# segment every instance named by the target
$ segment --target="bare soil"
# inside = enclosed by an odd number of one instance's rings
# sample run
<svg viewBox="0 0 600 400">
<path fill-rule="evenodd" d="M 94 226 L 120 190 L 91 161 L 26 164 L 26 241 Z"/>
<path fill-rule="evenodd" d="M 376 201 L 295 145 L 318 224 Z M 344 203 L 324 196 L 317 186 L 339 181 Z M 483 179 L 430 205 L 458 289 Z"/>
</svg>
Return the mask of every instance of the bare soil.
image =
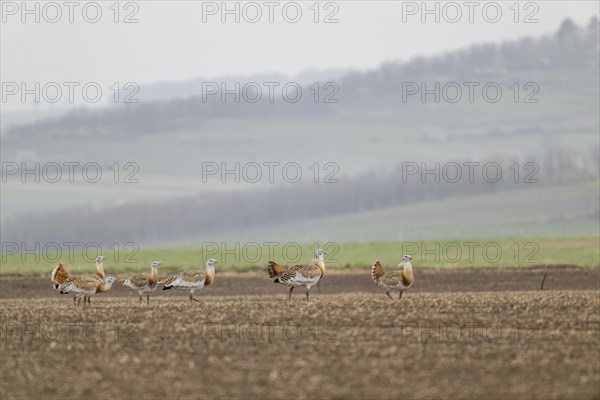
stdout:
<svg viewBox="0 0 600 400">
<path fill-rule="evenodd" d="M 0 399 L 21 398 L 137 398 L 332 398 L 349 399 L 410 398 L 512 399 L 541 398 L 600 398 L 600 318 L 599 269 L 560 268 L 514 269 L 416 270 L 416 283 L 400 300 L 387 298 L 382 289 L 371 283 L 368 271 L 328 272 L 319 295 L 315 289 L 308 305 L 300 288 L 288 305 L 286 287 L 275 285 L 261 273 L 218 273 L 213 286 L 205 288 L 196 295 L 202 302 L 189 305 L 186 292 L 156 290 L 149 306 L 139 306 L 136 292 L 120 287 L 92 298 L 92 307 L 74 307 L 71 298 L 53 291 L 48 277 L 0 276 Z M 543 274 L 547 274 L 543 292 L 539 290 Z"/>
<path fill-rule="evenodd" d="M 585 268 L 569 266 L 546 266 L 533 268 L 492 268 L 452 269 L 448 268 L 434 269 L 415 269 L 416 281 L 407 293 L 416 292 L 461 292 L 502 291 L 520 291 L 539 290 L 545 274 L 544 290 L 592 290 L 600 288 L 600 268 Z M 206 288 L 204 294 L 220 296 L 255 295 L 273 295 L 285 293 L 286 288 L 271 281 L 265 271 L 237 272 L 217 272 L 214 285 Z M 384 293 L 381 288 L 372 282 L 370 269 L 358 270 L 329 270 L 322 282 L 321 294 L 375 293 Z M 0 275 L 0 299 L 19 298 L 33 298 L 56 297 L 57 293 L 51 288 L 49 273 L 43 276 L 14 276 Z M 115 285 L 109 294 L 96 297 L 136 297 L 136 293 L 132 290 Z M 167 295 L 186 296 L 181 292 L 170 290 L 154 294 L 160 296 Z M 127 277 L 127 274 L 119 274 L 118 277 Z M 299 288 L 298 295 L 303 291 Z M 311 291 L 317 293 L 316 288 Z"/>
</svg>

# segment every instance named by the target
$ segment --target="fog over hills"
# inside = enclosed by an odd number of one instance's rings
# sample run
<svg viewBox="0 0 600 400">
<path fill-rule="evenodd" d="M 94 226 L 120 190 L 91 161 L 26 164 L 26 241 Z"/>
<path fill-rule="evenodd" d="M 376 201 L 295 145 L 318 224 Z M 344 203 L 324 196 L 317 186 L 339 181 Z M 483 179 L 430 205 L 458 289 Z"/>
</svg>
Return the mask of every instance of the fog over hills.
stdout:
<svg viewBox="0 0 600 400">
<path fill-rule="evenodd" d="M 577 27 L 567 19 L 554 35 L 535 39 L 527 38 L 512 42 L 476 45 L 464 50 L 431 58 L 417 58 L 406 63 L 389 62 L 374 70 L 366 72 L 330 71 L 333 76 L 327 77 L 327 71 L 313 77 L 322 79 L 321 86 L 331 81 L 336 86 L 324 90 L 322 101 L 315 101 L 315 93 L 305 85 L 302 98 L 294 103 L 283 98 L 283 85 L 290 83 L 306 83 L 300 80 L 276 74 L 245 77 L 228 77 L 179 83 L 166 83 L 150 86 L 146 94 L 140 94 L 141 99 L 150 100 L 99 111 L 75 111 L 55 120 L 44 120 L 32 125 L 18 126 L 8 130 L 9 134 L 19 135 L 58 132 L 62 135 L 133 134 L 157 133 L 172 130 L 196 129 L 203 126 L 207 121 L 225 118 L 259 118 L 323 116 L 330 118 L 344 118 L 349 111 L 367 117 L 370 112 L 386 107 L 386 114 L 398 112 L 411 113 L 411 106 L 428 106 L 432 96 L 425 104 L 419 101 L 419 95 L 407 95 L 413 88 L 408 82 L 429 82 L 428 89 L 432 88 L 434 82 L 457 82 L 467 99 L 468 87 L 464 87 L 464 82 L 487 82 L 507 83 L 504 92 L 517 78 L 528 79 L 538 84 L 543 83 L 557 85 L 561 80 L 572 84 L 575 90 L 580 82 L 592 86 L 597 80 L 589 80 L 598 67 L 598 19 L 592 19 L 587 27 Z M 220 84 L 224 84 L 227 90 L 234 89 L 236 81 L 242 88 L 249 83 L 248 92 L 240 94 L 238 102 L 231 95 L 221 96 Z M 218 93 L 202 96 L 203 85 L 215 83 L 220 87 Z M 275 82 L 272 99 L 268 94 L 269 86 L 264 82 Z M 328 93 L 336 103 L 324 103 Z M 402 110 L 391 110 L 389 106 L 402 106 Z M 447 97 L 456 98 L 453 90 Z M 580 75 L 587 70 L 590 76 Z M 243 101 L 250 98 L 258 101 Z M 293 92 L 290 97 L 297 98 Z M 259 87 L 256 91 L 255 82 Z"/>
<path fill-rule="evenodd" d="M 7 180 L 18 189 L 2 197 L 2 240 L 30 243 L 72 239 L 107 244 L 132 241 L 146 245 L 192 244 L 212 237 L 243 241 L 255 235 L 307 241 L 313 225 L 326 240 L 391 240 L 414 237 L 427 238 L 485 236 L 487 231 L 503 235 L 573 236 L 596 233 L 598 184 L 599 80 L 598 18 L 580 27 L 567 20 L 554 35 L 495 44 L 489 43 L 429 58 L 418 58 L 404 63 L 390 62 L 370 71 L 319 71 L 293 78 L 272 74 L 151 85 L 140 90 L 140 102 L 97 110 L 80 110 L 7 129 L 1 150 L 3 160 L 19 162 L 63 160 L 96 161 L 107 169 L 115 162 L 137 164 L 139 185 L 96 186 L 94 193 L 80 185 L 60 185 L 62 208 L 39 198 L 38 187 L 19 186 L 15 176 Z M 230 167 L 236 163 L 295 162 L 302 166 L 303 178 L 294 184 L 278 176 L 275 182 L 237 183 L 216 173 L 205 180 L 201 175 L 207 162 Z M 500 166 L 504 179 L 493 183 L 478 171 L 474 179 L 451 182 L 446 175 L 438 183 L 418 172 L 407 177 L 407 167 L 442 168 L 452 162 L 464 166 L 464 162 L 494 163 Z M 201 94 L 213 82 L 229 87 L 257 82 L 263 93 L 258 101 L 231 101 L 236 95 L 222 98 L 221 93 Z M 277 91 L 272 99 L 265 95 L 265 82 L 276 82 L 280 88 L 291 82 L 301 82 L 303 96 L 294 103 Z M 459 221 L 441 217 L 459 204 L 480 205 L 481 219 Z M 320 174 L 318 184 L 312 181 L 316 161 Z M 331 171 L 335 180 L 325 184 L 322 179 Z M 543 206 L 536 210 L 535 199 L 544 199 Z M 501 96 L 493 97 L 494 89 L 501 89 Z M 245 95 L 254 98 L 257 92 L 248 91 Z M 527 175 L 537 182 L 524 182 Z"/>
</svg>

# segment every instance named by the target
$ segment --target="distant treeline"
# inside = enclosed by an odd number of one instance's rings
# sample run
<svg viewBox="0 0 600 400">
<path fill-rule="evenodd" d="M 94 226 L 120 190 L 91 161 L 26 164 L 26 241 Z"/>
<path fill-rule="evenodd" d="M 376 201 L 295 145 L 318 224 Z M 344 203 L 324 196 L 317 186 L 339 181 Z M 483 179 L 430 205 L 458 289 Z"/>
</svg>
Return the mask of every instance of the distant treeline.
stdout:
<svg viewBox="0 0 600 400">
<path fill-rule="evenodd" d="M 387 105 L 402 101 L 402 83 L 436 79 L 449 81 L 506 80 L 516 75 L 531 76 L 531 72 L 549 71 L 568 79 L 586 79 L 564 69 L 569 68 L 599 68 L 598 19 L 594 17 L 586 27 L 578 27 L 570 20 L 566 20 L 555 34 L 538 39 L 528 38 L 507 43 L 477 45 L 464 50 L 436 57 L 414 59 L 406 63 L 386 63 L 379 68 L 368 72 L 349 72 L 328 87 L 325 81 L 318 83 L 319 90 L 315 87 L 303 87 L 303 95 L 297 103 L 282 98 L 283 82 L 274 90 L 276 98 L 271 102 L 268 88 L 261 83 L 262 96 L 255 102 L 243 100 L 237 103 L 230 94 L 223 103 L 220 94 L 203 97 L 199 96 L 160 101 L 121 105 L 102 111 L 81 110 L 72 112 L 58 119 L 41 121 L 35 124 L 11 127 L 8 133 L 18 135 L 56 133 L 62 135 L 131 135 L 201 128 L 206 122 L 213 119 L 250 117 L 258 119 L 272 117 L 334 115 L 362 109 L 364 105 Z M 251 86 L 245 95 L 249 98 L 255 98 L 256 90 Z M 289 98 L 294 98 L 294 88 L 290 87 L 288 92 Z"/>
<path fill-rule="evenodd" d="M 518 160 L 507 157 L 496 157 L 492 160 L 482 160 L 479 167 L 473 169 L 473 182 L 469 179 L 466 167 L 462 166 L 462 178 L 456 180 L 455 168 L 449 163 L 440 165 L 437 183 L 435 174 L 412 173 L 414 164 L 399 165 L 389 170 L 368 172 L 352 178 L 340 178 L 340 183 L 324 184 L 294 184 L 284 187 L 252 191 L 239 191 L 223 193 L 202 193 L 195 196 L 155 203 L 128 204 L 101 209 L 87 208 L 75 208 L 44 216 L 24 216 L 2 223 L 2 242 L 26 243 L 30 248 L 36 243 L 75 241 L 82 243 L 98 243 L 106 247 L 114 243 L 136 242 L 141 243 L 169 241 L 206 234 L 233 231 L 246 228 L 272 226 L 282 223 L 316 218 L 314 227 L 319 229 L 318 217 L 356 213 L 436 200 L 482 194 L 577 182 L 597 182 L 600 167 L 598 146 L 586 153 L 571 153 L 560 150 L 549 152 L 542 157 Z M 483 166 L 487 163 L 498 163 L 504 177 L 496 183 L 495 167 L 483 174 Z M 427 170 L 435 170 L 434 164 L 426 163 Z"/>
</svg>

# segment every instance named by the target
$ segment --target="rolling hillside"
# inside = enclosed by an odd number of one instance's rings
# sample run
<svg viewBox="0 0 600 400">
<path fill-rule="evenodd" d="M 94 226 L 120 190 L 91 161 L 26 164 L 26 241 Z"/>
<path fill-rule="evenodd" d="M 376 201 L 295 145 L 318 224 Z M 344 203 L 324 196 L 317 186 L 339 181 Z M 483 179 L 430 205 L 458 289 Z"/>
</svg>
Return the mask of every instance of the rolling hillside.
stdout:
<svg viewBox="0 0 600 400">
<path fill-rule="evenodd" d="M 114 163 L 134 163 L 138 169 L 134 186 L 104 180 L 98 184 L 22 182 L 19 175 L 9 177 L 0 195 L 3 241 L 47 242 L 64 236 L 107 244 L 115 240 L 157 245 L 196 241 L 208 237 L 238 238 L 258 235 L 309 239 L 312 227 L 331 240 L 376 240 L 405 238 L 407 228 L 415 238 L 532 235 L 566 236 L 596 234 L 592 225 L 599 211 L 588 203 L 598 195 L 599 68 L 598 19 L 581 28 L 567 21 L 554 35 L 496 44 L 484 44 L 444 55 L 401 63 L 388 63 L 370 72 L 346 72 L 339 80 L 338 103 L 313 102 L 310 96 L 294 104 L 279 99 L 273 103 L 204 103 L 195 96 L 96 111 L 84 110 L 57 118 L 19 125 L 2 132 L 1 160 L 13 162 L 98 162 L 106 172 Z M 440 163 L 465 161 L 498 162 L 508 167 L 513 162 L 538 164 L 539 187 L 527 188 L 502 183 L 490 185 L 480 181 L 467 185 L 398 184 L 398 165 L 405 163 Z M 294 162 L 301 164 L 305 174 L 300 184 L 289 184 L 279 177 L 272 183 L 247 184 L 229 181 L 222 184 L 219 174 L 204 182 L 201 178 L 203 163 Z M 420 96 L 405 97 L 405 82 L 420 82 L 428 87 L 453 83 L 463 86 L 466 81 L 498 84 L 504 95 L 496 102 L 484 100 L 477 90 L 475 101 L 419 100 Z M 339 185 L 313 184 L 310 166 L 315 163 L 334 163 Z M 466 219 L 465 205 L 477 211 L 477 218 Z"/>
</svg>

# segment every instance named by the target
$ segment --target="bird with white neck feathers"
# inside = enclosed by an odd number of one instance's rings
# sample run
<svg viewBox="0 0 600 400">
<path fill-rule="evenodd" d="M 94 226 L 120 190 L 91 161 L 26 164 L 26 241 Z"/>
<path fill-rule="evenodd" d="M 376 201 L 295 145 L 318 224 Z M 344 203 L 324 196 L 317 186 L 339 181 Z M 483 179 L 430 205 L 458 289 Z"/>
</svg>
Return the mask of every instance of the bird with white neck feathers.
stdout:
<svg viewBox="0 0 600 400">
<path fill-rule="evenodd" d="M 402 296 L 403 290 L 410 288 L 414 282 L 414 277 L 412 269 L 412 265 L 410 261 L 413 258 L 409 255 L 404 255 L 402 261 L 399 265 L 403 270 L 386 272 L 378 260 L 372 267 L 372 278 L 375 283 L 387 289 L 386 295 L 391 298 L 390 291 L 394 290 L 399 291 L 399 300 Z"/>
<path fill-rule="evenodd" d="M 311 287 L 317 284 L 323 277 L 325 272 L 324 253 L 323 249 L 316 249 L 314 256 L 314 263 L 311 265 L 296 265 L 286 269 L 271 260 L 268 264 L 268 271 L 270 278 L 276 278 L 273 282 L 290 286 L 288 302 L 290 302 L 293 290 L 298 286 L 304 286 L 306 295 L 307 303 L 309 300 L 309 291 Z"/>
<path fill-rule="evenodd" d="M 201 301 L 193 297 L 194 291 L 200 289 L 213 283 L 215 275 L 215 264 L 219 262 L 213 258 L 206 261 L 206 268 L 204 271 L 200 270 L 191 270 L 178 273 L 159 282 L 164 285 L 162 290 L 168 290 L 173 288 L 180 289 L 185 289 L 189 290 L 190 307 L 192 305 L 192 301 L 200 302 Z"/>
<path fill-rule="evenodd" d="M 147 301 L 147 305 L 149 305 L 149 301 L 150 293 L 155 290 L 158 282 L 158 269 L 162 262 L 154 261 L 151 266 L 151 271 L 149 275 L 143 273 L 134 275 L 127 279 L 120 282 L 125 286 L 138 291 L 139 295 L 140 303 L 141 306 L 143 300 L 142 299 L 143 294 L 146 294 Z"/>
</svg>

